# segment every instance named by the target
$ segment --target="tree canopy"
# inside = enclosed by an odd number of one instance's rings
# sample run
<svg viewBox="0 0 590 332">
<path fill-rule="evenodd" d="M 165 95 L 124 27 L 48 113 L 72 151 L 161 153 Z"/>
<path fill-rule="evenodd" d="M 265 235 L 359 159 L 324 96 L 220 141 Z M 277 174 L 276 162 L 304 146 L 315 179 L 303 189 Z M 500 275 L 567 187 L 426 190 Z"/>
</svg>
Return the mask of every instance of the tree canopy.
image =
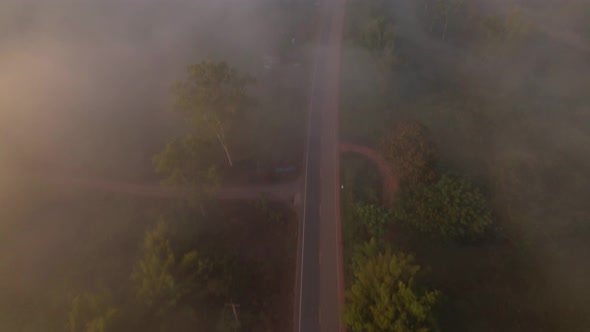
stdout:
<svg viewBox="0 0 590 332">
<path fill-rule="evenodd" d="M 382 237 L 385 233 L 387 225 L 391 220 L 391 213 L 389 210 L 374 204 L 357 204 L 355 212 L 356 216 L 364 226 L 369 236 L 373 237 L 378 238 Z"/>
<path fill-rule="evenodd" d="M 107 293 L 98 294 L 85 292 L 75 296 L 72 300 L 70 309 L 68 314 L 67 329 L 71 332 L 109 332 L 114 325 L 117 313 L 117 309 L 112 305 L 110 297 Z"/>
<path fill-rule="evenodd" d="M 240 119 L 243 114 L 252 104 L 252 100 L 246 92 L 248 86 L 254 83 L 254 79 L 248 75 L 241 74 L 234 68 L 224 62 L 203 61 L 203 62 L 189 66 L 185 79 L 174 84 L 173 91 L 175 99 L 174 108 L 183 115 L 190 127 L 191 135 L 219 143 L 225 154 L 229 166 L 233 165 L 231 146 L 235 138 L 232 134 L 240 124 Z"/>
<path fill-rule="evenodd" d="M 414 188 L 401 192 L 394 205 L 393 214 L 396 221 L 407 224 L 420 231 L 434 236 L 449 239 L 474 239 L 483 234 L 490 226 L 492 222 L 491 214 L 486 199 L 480 190 L 464 179 L 455 178 L 444 174 L 437 182 L 430 184 L 422 184 Z"/>
<path fill-rule="evenodd" d="M 435 167 L 437 159 L 437 151 L 435 146 L 426 127 L 417 122 L 399 122 L 390 128 L 384 135 L 381 141 L 381 149 L 384 155 L 391 163 L 395 174 L 399 177 L 401 185 L 405 187 L 410 187 L 422 183 L 426 183 L 436 179 L 437 175 Z"/>
<path fill-rule="evenodd" d="M 228 276 L 214 276 L 216 268 L 215 264 L 195 250 L 183 254 L 180 259 L 177 259 L 170 243 L 170 230 L 168 224 L 164 221 L 160 221 L 154 228 L 146 232 L 142 250 L 142 258 L 135 267 L 131 277 L 135 294 L 140 303 L 155 313 L 165 313 L 176 308 L 177 304 L 186 296 L 201 298 L 211 295 L 225 295 L 229 286 Z"/>
<path fill-rule="evenodd" d="M 188 186 L 197 197 L 200 197 L 218 184 L 219 176 L 218 168 L 211 162 L 215 158 L 212 148 L 211 143 L 198 139 L 191 135 L 189 135 L 183 139 L 175 140 L 167 144 L 164 150 L 153 158 L 154 165 L 157 173 L 166 176 L 166 182 L 171 185 Z"/>
<path fill-rule="evenodd" d="M 381 250 L 377 241 L 374 239 L 359 247 L 353 258 L 354 274 L 352 285 L 346 294 L 347 302 L 344 320 L 347 327 L 351 332 L 390 332 L 429 331 L 434 325 L 434 320 L 432 316 L 432 309 L 436 302 L 438 295 L 438 291 L 421 290 L 416 283 L 416 275 L 420 270 L 420 266 L 415 264 L 413 256 L 401 253 L 393 254 L 390 249 Z"/>
</svg>

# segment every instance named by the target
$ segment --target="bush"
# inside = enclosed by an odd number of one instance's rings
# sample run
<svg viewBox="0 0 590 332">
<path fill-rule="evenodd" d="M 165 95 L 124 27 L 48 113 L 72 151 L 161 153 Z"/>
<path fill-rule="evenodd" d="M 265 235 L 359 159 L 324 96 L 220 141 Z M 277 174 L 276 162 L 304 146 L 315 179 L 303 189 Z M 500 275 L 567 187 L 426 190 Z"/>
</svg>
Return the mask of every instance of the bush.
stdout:
<svg viewBox="0 0 590 332">
<path fill-rule="evenodd" d="M 396 221 L 404 223 L 424 233 L 447 239 L 474 239 L 482 235 L 492 223 L 491 214 L 485 198 L 477 188 L 465 180 L 457 179 L 444 174 L 435 184 L 424 184 L 412 189 L 402 191 L 394 205 L 393 214 Z"/>
</svg>

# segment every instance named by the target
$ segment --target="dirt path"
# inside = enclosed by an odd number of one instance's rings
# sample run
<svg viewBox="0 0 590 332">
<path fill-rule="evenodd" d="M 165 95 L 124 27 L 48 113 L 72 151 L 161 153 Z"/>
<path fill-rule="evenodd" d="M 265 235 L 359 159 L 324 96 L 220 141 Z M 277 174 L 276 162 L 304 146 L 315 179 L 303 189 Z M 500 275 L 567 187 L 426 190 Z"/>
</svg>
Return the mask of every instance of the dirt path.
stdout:
<svg viewBox="0 0 590 332">
<path fill-rule="evenodd" d="M 36 169 L 32 175 L 37 175 L 49 183 L 90 189 L 104 192 L 119 193 L 137 196 L 168 198 L 184 198 L 189 195 L 186 190 L 168 188 L 157 183 L 147 184 L 129 183 L 101 178 L 73 176 L 61 174 L 54 174 Z M 263 195 L 283 201 L 292 201 L 300 192 L 300 178 L 289 182 L 270 184 L 235 186 L 228 185 L 218 189 L 215 196 L 223 200 L 255 199 Z M 383 181 L 383 196 L 386 203 L 391 203 L 393 196 L 398 190 L 398 181 L 391 169 L 388 162 L 375 150 L 362 145 L 344 142 L 340 144 L 340 153 L 353 153 L 361 155 L 370 160 L 378 169 Z"/>
<path fill-rule="evenodd" d="M 188 194 L 185 190 L 168 188 L 158 184 L 137 184 L 110 180 L 101 178 L 81 177 L 47 174 L 43 174 L 42 178 L 56 184 L 69 185 L 106 192 L 127 194 L 137 196 L 169 198 L 185 198 Z M 237 186 L 225 186 L 219 189 L 215 194 L 218 198 L 227 200 L 238 199 L 255 199 L 264 195 L 280 200 L 292 200 L 300 191 L 300 178 L 290 182 L 261 185 Z M 370 160 L 378 169 L 383 181 L 383 194 L 384 200 L 387 204 L 391 203 L 394 195 L 398 189 L 398 181 L 391 169 L 388 162 L 375 150 L 365 146 L 351 143 L 340 143 L 340 153 L 353 153 L 361 155 Z"/>
<path fill-rule="evenodd" d="M 187 190 L 166 188 L 167 187 L 157 184 L 137 184 L 121 182 L 97 178 L 89 178 L 51 175 L 43 178 L 52 183 L 74 186 L 106 192 L 127 194 L 137 196 L 169 198 L 185 198 L 189 195 Z M 262 195 L 281 200 L 292 200 L 299 190 L 299 180 L 295 180 L 290 182 L 264 185 L 240 186 L 228 186 L 220 188 L 215 192 L 215 196 L 220 199 L 228 200 L 239 199 L 256 199 Z"/>
<path fill-rule="evenodd" d="M 393 173 L 389 164 L 378 151 L 365 146 L 351 143 L 341 143 L 340 148 L 341 153 L 356 153 L 364 156 L 372 162 L 373 162 L 378 169 L 382 179 L 383 185 L 383 197 L 385 205 L 389 205 L 393 202 L 393 198 L 398 189 L 399 186 L 397 177 Z"/>
</svg>

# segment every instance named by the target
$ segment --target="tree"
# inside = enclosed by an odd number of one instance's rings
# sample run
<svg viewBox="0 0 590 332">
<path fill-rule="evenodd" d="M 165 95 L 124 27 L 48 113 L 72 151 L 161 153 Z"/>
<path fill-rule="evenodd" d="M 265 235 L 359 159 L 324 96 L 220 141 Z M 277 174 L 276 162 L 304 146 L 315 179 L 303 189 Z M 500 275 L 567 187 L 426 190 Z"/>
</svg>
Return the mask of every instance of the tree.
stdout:
<svg viewBox="0 0 590 332">
<path fill-rule="evenodd" d="M 416 284 L 416 276 L 421 268 L 415 264 L 413 256 L 401 253 L 393 254 L 390 249 L 383 250 L 375 239 L 359 247 L 353 259 L 354 277 L 351 288 L 346 293 L 347 303 L 344 318 L 345 324 L 351 332 L 391 332 L 429 331 L 434 325 L 432 309 L 436 302 L 438 295 L 437 291 L 422 290 Z"/>
<path fill-rule="evenodd" d="M 184 139 L 176 140 L 168 144 L 162 152 L 155 156 L 153 160 L 157 173 L 162 174 L 167 176 L 167 183 L 174 185 L 186 185 L 200 194 L 209 190 L 218 184 L 219 176 L 217 168 L 210 163 L 214 158 L 210 143 L 196 138 L 191 135 L 187 135 Z"/>
<path fill-rule="evenodd" d="M 372 237 L 377 238 L 381 238 L 385 233 L 387 225 L 391 219 L 391 215 L 390 211 L 377 205 L 371 204 L 358 204 L 355 212 L 356 216 L 366 228 L 368 234 Z"/>
<path fill-rule="evenodd" d="M 473 239 L 482 235 L 492 223 L 491 214 L 485 198 L 478 189 L 466 180 L 458 179 L 444 174 L 437 182 L 430 184 L 422 184 L 416 187 L 402 192 L 394 204 L 393 213 L 395 221 L 407 224 L 420 231 L 430 235 L 447 239 Z"/>
<path fill-rule="evenodd" d="M 71 332 L 106 332 L 110 330 L 114 324 L 116 315 L 118 310 L 112 306 L 110 298 L 106 293 L 102 294 L 95 294 L 86 292 L 73 297 L 68 315 L 67 329 Z"/>
<path fill-rule="evenodd" d="M 379 16 L 368 19 L 360 28 L 359 38 L 357 42 L 369 52 L 377 65 L 378 72 L 382 74 L 379 76 L 382 92 L 385 93 L 389 92 L 390 85 L 391 73 L 395 65 L 398 61 L 394 51 L 395 41 L 395 30 L 393 24 L 387 21 L 384 16 Z"/>
<path fill-rule="evenodd" d="M 391 163 L 395 174 L 399 177 L 401 186 L 411 187 L 421 183 L 426 183 L 435 180 L 437 176 L 435 168 L 437 157 L 437 151 L 435 146 L 426 127 L 417 122 L 399 122 L 389 129 L 384 135 L 381 141 L 381 149 L 384 155 Z"/>
<path fill-rule="evenodd" d="M 147 231 L 144 238 L 141 261 L 134 267 L 131 278 L 136 298 L 152 312 L 158 315 L 163 315 L 176 308 L 177 304 L 185 297 L 189 295 L 201 298 L 208 295 L 222 293 L 227 286 L 223 279 L 211 277 L 215 267 L 212 262 L 193 250 L 181 256 L 182 258 L 178 261 L 170 243 L 170 230 L 168 224 L 164 221 L 160 221 L 155 227 Z"/>
<path fill-rule="evenodd" d="M 479 42 L 479 47 L 476 48 L 480 55 L 490 60 L 494 60 L 507 54 L 521 44 L 528 34 L 530 30 L 529 24 L 526 20 L 522 9 L 517 6 L 513 6 L 505 12 L 497 14 L 482 15 L 478 17 L 478 25 L 476 26 L 478 34 L 477 42 Z"/>
<path fill-rule="evenodd" d="M 243 75 L 225 62 L 217 62 L 205 61 L 194 65 L 189 66 L 187 76 L 185 80 L 177 82 L 173 88 L 175 99 L 175 109 L 184 115 L 191 129 L 192 134 L 198 137 L 218 142 L 224 151 L 229 166 L 233 165 L 232 157 L 230 151 L 231 134 L 239 124 L 239 120 L 245 110 L 250 106 L 252 101 L 246 93 L 246 88 L 255 81 L 249 75 Z"/>
<path fill-rule="evenodd" d="M 131 277 L 135 292 L 136 297 L 148 308 L 154 308 L 160 313 L 175 307 L 177 302 L 180 297 L 182 292 L 174 275 L 174 271 L 176 260 L 169 241 L 169 229 L 166 223 L 161 221 L 152 229 L 147 231 L 145 235 L 142 250 L 143 254 L 141 259 L 134 269 Z"/>
<path fill-rule="evenodd" d="M 444 20 L 442 36 L 442 41 L 446 40 L 447 33 L 449 20 L 450 16 L 454 14 L 458 10 L 459 10 L 463 3 L 463 0 L 436 0 L 435 7 L 437 11 L 439 16 L 443 17 Z"/>
</svg>

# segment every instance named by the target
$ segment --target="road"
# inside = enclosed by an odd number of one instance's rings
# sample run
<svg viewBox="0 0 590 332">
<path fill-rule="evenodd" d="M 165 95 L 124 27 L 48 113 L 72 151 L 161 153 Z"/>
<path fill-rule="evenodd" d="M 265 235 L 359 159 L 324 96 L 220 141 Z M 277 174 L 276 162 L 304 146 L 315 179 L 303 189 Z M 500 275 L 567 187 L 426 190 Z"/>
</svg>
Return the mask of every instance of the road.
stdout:
<svg viewBox="0 0 590 332">
<path fill-rule="evenodd" d="M 344 287 L 342 263 L 340 219 L 339 138 L 339 121 L 338 117 L 339 99 L 340 48 L 342 36 L 342 27 L 344 12 L 344 0 L 324 0 L 320 7 L 321 22 L 318 45 L 311 82 L 311 89 L 309 106 L 307 143 L 306 147 L 302 220 L 300 228 L 298 272 L 294 328 L 296 332 L 339 332 L 344 330 L 341 321 Z"/>
</svg>

